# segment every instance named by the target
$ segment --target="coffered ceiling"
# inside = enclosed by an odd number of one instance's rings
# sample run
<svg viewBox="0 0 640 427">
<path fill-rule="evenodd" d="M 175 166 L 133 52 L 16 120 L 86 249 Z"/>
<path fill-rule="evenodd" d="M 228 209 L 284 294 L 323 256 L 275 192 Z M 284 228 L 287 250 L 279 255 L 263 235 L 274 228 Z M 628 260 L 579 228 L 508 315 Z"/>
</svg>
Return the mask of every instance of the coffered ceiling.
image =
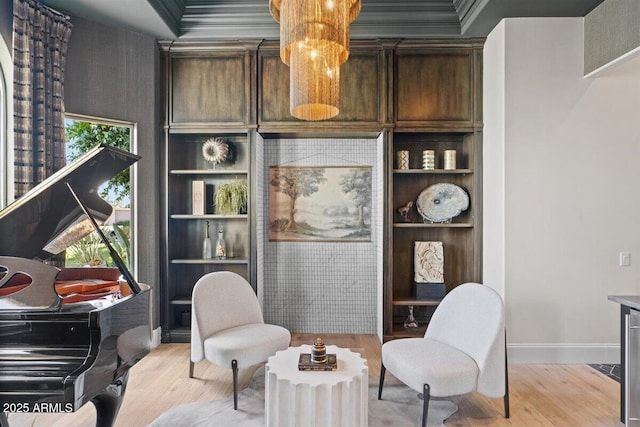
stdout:
<svg viewBox="0 0 640 427">
<path fill-rule="evenodd" d="M 162 39 L 241 39 L 245 38 L 278 39 L 278 25 L 269 13 L 268 0 L 40 0 L 52 8 L 91 20 L 125 28 Z M 582 17 L 604 0 L 362 0 L 362 11 L 351 27 L 352 38 L 394 38 L 465 37 L 486 36 L 503 17 Z"/>
</svg>

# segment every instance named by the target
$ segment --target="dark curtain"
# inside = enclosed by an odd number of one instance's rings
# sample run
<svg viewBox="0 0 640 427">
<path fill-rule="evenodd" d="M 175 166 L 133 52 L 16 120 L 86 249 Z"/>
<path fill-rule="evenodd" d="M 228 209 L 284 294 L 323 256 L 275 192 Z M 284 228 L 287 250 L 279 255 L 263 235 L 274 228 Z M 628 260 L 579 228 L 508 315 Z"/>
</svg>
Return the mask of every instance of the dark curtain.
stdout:
<svg viewBox="0 0 640 427">
<path fill-rule="evenodd" d="M 15 198 L 20 197 L 34 186 L 61 168 L 66 164 L 64 132 L 64 71 L 67 48 L 72 26 L 69 17 L 61 14 L 34 0 L 14 0 L 13 32 L 14 92 L 14 140 Z"/>
</svg>

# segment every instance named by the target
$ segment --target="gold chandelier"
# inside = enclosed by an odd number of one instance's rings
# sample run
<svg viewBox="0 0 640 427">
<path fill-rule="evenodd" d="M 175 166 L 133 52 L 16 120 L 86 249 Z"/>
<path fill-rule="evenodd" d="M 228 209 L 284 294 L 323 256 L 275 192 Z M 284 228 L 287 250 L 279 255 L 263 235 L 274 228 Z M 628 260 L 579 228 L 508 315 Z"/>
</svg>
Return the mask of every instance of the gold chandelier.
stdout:
<svg viewBox="0 0 640 427">
<path fill-rule="evenodd" d="M 339 112 L 340 65 L 349 58 L 349 25 L 359 14 L 361 7 L 360 0 L 269 0 L 270 13 L 280 24 L 280 56 L 283 62 L 290 67 L 290 112 L 294 117 L 304 120 L 323 120 L 336 116 Z"/>
</svg>

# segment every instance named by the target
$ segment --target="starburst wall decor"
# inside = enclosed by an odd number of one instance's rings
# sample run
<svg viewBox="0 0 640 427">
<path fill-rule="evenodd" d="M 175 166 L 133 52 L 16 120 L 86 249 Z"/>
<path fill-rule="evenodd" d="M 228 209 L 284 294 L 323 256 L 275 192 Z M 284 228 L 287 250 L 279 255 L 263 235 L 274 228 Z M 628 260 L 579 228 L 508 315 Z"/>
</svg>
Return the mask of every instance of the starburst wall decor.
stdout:
<svg viewBox="0 0 640 427">
<path fill-rule="evenodd" d="M 211 138 L 205 141 L 203 145 L 202 150 L 203 156 L 206 161 L 211 163 L 213 168 L 215 168 L 217 164 L 224 162 L 226 160 L 229 153 L 229 145 L 221 138 L 217 137 L 215 138 Z"/>
</svg>

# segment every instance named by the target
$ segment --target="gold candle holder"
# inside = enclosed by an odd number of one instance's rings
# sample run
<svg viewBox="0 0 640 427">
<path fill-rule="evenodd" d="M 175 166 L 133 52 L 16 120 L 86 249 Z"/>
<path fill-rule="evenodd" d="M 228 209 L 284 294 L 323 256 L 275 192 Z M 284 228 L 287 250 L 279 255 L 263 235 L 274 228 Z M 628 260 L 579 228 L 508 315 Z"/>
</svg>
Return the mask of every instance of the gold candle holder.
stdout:
<svg viewBox="0 0 640 427">
<path fill-rule="evenodd" d="M 401 150 L 397 152 L 397 163 L 398 169 L 409 169 L 409 151 L 405 150 Z"/>
<path fill-rule="evenodd" d="M 424 170 L 434 170 L 435 168 L 435 151 L 433 150 L 424 150 L 422 153 L 423 157 L 423 161 L 422 166 Z"/>
</svg>

